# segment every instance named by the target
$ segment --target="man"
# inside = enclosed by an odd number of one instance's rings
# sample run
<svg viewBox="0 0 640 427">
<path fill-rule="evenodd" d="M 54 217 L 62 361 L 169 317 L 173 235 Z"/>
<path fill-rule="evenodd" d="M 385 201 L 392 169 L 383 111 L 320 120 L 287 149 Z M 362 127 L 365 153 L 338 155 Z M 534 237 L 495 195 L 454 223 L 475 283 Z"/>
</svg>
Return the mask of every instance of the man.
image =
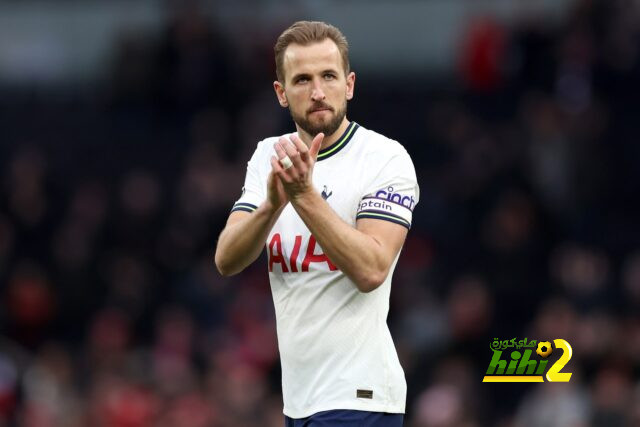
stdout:
<svg viewBox="0 0 640 427">
<path fill-rule="evenodd" d="M 354 95 L 355 75 L 349 67 L 347 41 L 338 29 L 325 23 L 301 21 L 294 24 L 279 37 L 275 47 L 277 79 L 274 87 L 280 106 L 289 108 L 297 133 L 262 140 L 249 162 L 243 194 L 235 204 L 218 242 L 214 261 L 222 275 L 231 275 L 240 272 L 257 258 L 266 242 L 269 274 L 276 314 L 279 347 L 281 356 L 284 411 L 287 426 L 401 426 L 405 408 L 406 382 L 386 323 L 392 273 L 412 220 L 412 213 L 419 196 L 414 167 L 408 154 L 400 144 L 346 119 L 346 104 Z"/>
</svg>

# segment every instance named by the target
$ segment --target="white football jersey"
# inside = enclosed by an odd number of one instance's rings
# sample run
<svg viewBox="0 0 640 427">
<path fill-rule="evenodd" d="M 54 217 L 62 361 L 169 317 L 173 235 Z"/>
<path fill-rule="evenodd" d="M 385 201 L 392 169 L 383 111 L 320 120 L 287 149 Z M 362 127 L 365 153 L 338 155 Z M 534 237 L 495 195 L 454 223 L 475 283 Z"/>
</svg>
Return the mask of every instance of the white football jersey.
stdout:
<svg viewBox="0 0 640 427">
<path fill-rule="evenodd" d="M 389 306 L 391 279 L 397 260 L 397 256 L 386 279 L 380 287 L 369 293 L 361 293 L 352 281 L 332 264 L 292 206 L 288 203 L 270 233 L 266 242 L 270 282 L 276 312 L 278 341 L 281 359 L 284 414 L 292 418 L 303 418 L 321 411 L 336 409 L 347 409 L 394 413 L 405 413 L 406 381 L 386 322 Z M 314 186 L 340 218 L 353 227 L 359 218 L 371 218 L 392 222 L 410 229 L 413 210 L 418 202 L 419 190 L 413 165 L 409 155 L 399 143 L 351 122 L 343 135 L 336 143 L 320 151 L 313 173 Z M 278 136 L 260 141 L 248 165 L 243 193 L 232 209 L 252 212 L 266 199 L 267 179 L 271 169 L 270 161 Z"/>
</svg>

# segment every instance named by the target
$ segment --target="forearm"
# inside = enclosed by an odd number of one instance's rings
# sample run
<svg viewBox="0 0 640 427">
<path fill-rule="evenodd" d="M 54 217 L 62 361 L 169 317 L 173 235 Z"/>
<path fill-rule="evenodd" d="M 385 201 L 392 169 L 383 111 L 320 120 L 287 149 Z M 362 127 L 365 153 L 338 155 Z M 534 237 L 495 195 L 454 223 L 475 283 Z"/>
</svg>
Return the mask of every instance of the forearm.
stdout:
<svg viewBox="0 0 640 427">
<path fill-rule="evenodd" d="M 377 288 L 384 280 L 388 272 L 388 266 L 379 242 L 371 236 L 360 231 L 343 221 L 317 192 L 311 191 L 297 197 L 291 202 L 300 217 L 314 236 L 329 259 L 355 283 L 359 290 L 367 292 Z"/>
<path fill-rule="evenodd" d="M 265 202 L 249 215 L 236 222 L 227 225 L 220 235 L 217 244 L 215 256 L 216 267 L 222 275 L 227 276 L 239 273 L 259 257 L 268 235 L 283 208 L 275 209 Z"/>
</svg>

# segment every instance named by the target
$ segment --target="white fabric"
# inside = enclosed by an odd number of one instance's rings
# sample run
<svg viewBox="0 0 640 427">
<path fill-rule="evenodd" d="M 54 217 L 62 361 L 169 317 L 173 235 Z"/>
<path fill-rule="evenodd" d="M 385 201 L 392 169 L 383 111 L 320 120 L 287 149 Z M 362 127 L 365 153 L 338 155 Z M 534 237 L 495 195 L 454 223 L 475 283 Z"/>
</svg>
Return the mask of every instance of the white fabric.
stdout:
<svg viewBox="0 0 640 427">
<path fill-rule="evenodd" d="M 317 412 L 334 409 L 347 409 L 396 413 L 405 413 L 406 383 L 386 321 L 388 310 L 392 276 L 397 260 L 397 256 L 384 283 L 372 293 L 360 293 L 352 281 L 322 256 L 322 250 L 290 204 L 285 207 L 269 235 L 266 243 L 271 262 L 269 275 L 276 313 L 278 338 L 282 367 L 282 384 L 285 415 L 294 418 L 307 417 Z M 372 218 L 391 221 L 410 228 L 412 212 L 419 199 L 419 190 L 412 161 L 404 148 L 398 143 L 352 122 L 345 133 L 351 140 L 336 148 L 344 138 L 331 147 L 322 151 L 314 168 L 313 183 L 330 206 L 347 223 L 355 227 L 357 218 Z M 269 160 L 274 153 L 273 146 L 278 137 L 262 140 L 249 162 L 243 195 L 234 206 L 234 210 L 252 210 L 266 199 L 266 185 L 271 166 Z M 357 390 L 372 391 L 372 398 L 358 397 Z"/>
</svg>

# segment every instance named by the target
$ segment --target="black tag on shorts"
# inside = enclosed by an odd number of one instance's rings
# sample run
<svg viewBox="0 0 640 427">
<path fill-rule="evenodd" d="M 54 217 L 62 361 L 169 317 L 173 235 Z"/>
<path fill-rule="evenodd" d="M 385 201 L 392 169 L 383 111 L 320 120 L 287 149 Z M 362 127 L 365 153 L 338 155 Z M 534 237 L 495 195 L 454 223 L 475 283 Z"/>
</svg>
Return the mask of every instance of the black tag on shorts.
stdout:
<svg viewBox="0 0 640 427">
<path fill-rule="evenodd" d="M 357 392 L 357 398 L 373 399 L 373 391 L 371 390 L 364 390 L 358 389 Z"/>
</svg>

